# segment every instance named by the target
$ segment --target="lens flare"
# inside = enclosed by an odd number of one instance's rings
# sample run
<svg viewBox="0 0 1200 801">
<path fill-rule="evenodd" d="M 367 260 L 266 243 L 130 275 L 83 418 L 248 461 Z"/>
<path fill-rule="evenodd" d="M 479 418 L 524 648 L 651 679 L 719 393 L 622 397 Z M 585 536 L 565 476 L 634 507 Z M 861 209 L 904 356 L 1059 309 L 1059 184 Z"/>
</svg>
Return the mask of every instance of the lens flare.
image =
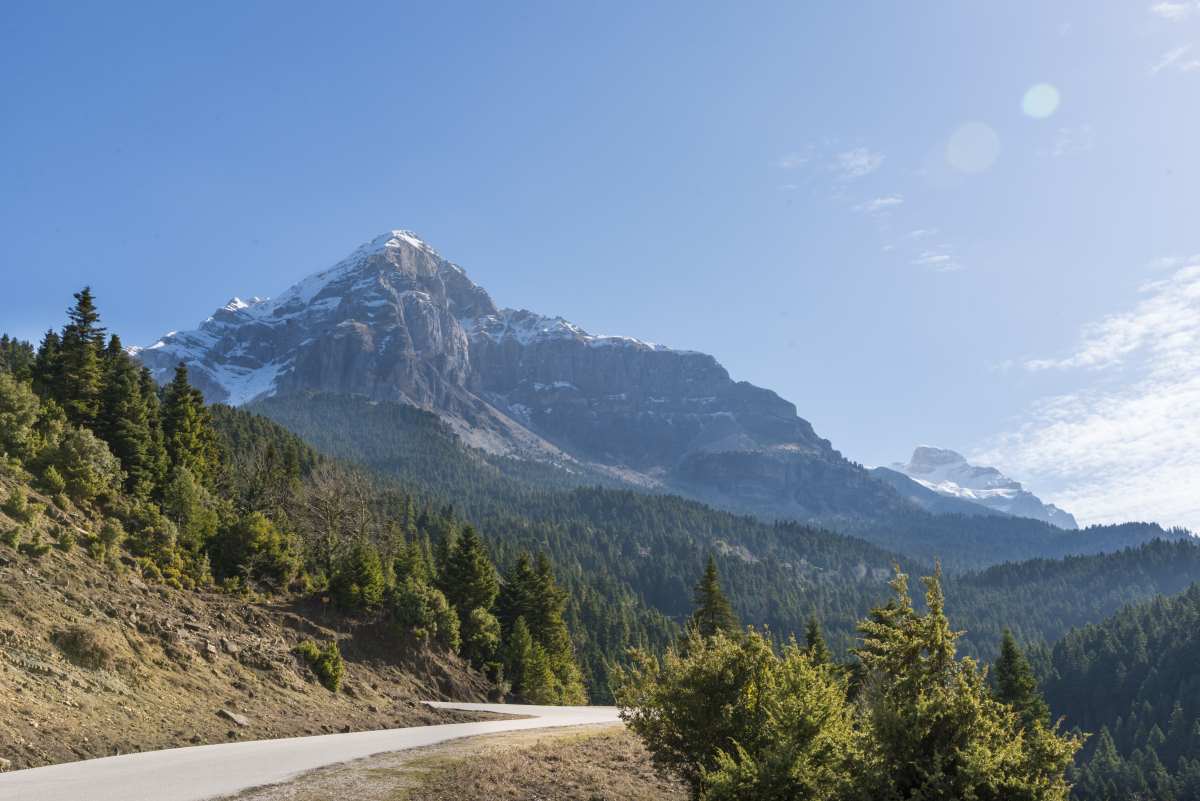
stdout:
<svg viewBox="0 0 1200 801">
<path fill-rule="evenodd" d="M 947 144 L 946 159 L 951 167 L 965 173 L 973 174 L 985 171 L 995 163 L 1000 153 L 1000 138 L 992 128 L 982 122 L 970 122 L 963 125 L 952 134 Z"/>
<path fill-rule="evenodd" d="M 1037 119 L 1045 119 L 1051 116 L 1057 109 L 1061 100 L 1060 94 L 1057 88 L 1050 84 L 1040 83 L 1029 88 L 1025 93 L 1022 100 L 1022 110 L 1027 116 Z"/>
</svg>

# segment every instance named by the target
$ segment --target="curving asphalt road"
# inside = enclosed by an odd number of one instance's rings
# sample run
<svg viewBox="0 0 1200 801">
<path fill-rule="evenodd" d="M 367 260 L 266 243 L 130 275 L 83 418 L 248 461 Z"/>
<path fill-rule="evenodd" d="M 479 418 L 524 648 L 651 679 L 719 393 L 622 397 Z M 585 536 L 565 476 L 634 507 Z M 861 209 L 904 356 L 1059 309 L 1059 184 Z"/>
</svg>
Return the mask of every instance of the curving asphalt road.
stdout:
<svg viewBox="0 0 1200 801">
<path fill-rule="evenodd" d="M 462 737 L 532 729 L 618 722 L 616 707 L 553 707 L 495 704 L 430 703 L 440 708 L 529 716 L 525 718 L 414 727 L 376 731 L 198 746 L 109 757 L 0 774 L 0 801 L 199 801 L 232 794 L 251 787 L 283 782 L 314 769 L 382 753 L 430 745 Z"/>
</svg>

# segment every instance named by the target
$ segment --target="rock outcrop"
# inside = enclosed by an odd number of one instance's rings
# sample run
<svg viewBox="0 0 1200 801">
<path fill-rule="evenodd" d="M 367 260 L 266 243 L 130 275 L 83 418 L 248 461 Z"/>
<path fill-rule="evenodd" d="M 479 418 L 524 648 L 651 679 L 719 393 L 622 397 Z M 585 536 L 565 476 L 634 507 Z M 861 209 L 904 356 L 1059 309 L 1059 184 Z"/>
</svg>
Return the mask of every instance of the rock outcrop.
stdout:
<svg viewBox="0 0 1200 801">
<path fill-rule="evenodd" d="M 376 237 L 334 267 L 307 278 L 274 300 L 231 301 L 193 331 L 171 333 L 149 347 L 133 351 L 164 382 L 180 360 L 188 364 L 193 381 L 211 401 L 240 405 L 268 395 L 316 391 L 407 403 L 439 413 L 471 444 L 523 456 L 591 464 L 636 478 L 636 483 L 668 487 L 728 506 L 772 516 L 848 515 L 904 501 L 839 455 L 788 402 L 769 390 L 734 380 L 712 356 L 623 337 L 593 335 L 567 321 L 522 310 L 498 309 L 485 291 L 413 233 L 396 230 Z"/>
</svg>

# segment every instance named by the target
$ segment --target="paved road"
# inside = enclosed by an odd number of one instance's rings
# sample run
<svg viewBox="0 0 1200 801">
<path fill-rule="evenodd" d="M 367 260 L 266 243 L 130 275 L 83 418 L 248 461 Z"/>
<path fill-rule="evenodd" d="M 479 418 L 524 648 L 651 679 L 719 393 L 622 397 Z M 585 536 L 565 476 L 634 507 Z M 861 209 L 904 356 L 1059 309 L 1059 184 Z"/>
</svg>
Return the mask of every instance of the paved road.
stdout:
<svg viewBox="0 0 1200 801">
<path fill-rule="evenodd" d="M 416 727 L 388 730 L 200 746 L 109 757 L 0 774 L 0 801 L 197 801 L 227 795 L 252 787 L 283 782 L 307 771 L 376 754 L 425 746 L 468 736 L 542 728 L 617 722 L 617 709 L 610 707 L 548 707 L 511 705 L 433 703 L 435 707 L 530 716 L 526 718 Z"/>
</svg>

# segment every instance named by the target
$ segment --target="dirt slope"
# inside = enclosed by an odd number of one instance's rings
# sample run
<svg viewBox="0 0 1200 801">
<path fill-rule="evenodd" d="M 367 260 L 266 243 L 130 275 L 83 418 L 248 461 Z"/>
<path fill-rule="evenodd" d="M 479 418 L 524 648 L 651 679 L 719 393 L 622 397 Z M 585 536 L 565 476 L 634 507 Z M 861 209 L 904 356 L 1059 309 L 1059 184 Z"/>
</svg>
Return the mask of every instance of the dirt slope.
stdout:
<svg viewBox="0 0 1200 801">
<path fill-rule="evenodd" d="M 385 625 L 357 625 L 322 608 L 320 602 L 251 603 L 235 597 L 182 591 L 146 582 L 129 566 L 117 569 L 98 562 L 77 547 L 67 551 L 55 545 L 39 557 L 28 545 L 34 530 L 50 545 L 61 530 L 89 531 L 90 521 L 49 506 L 32 528 L 22 523 L 24 547 L 14 548 L 0 541 L 0 770 L 191 744 L 394 727 L 472 719 L 478 716 L 430 711 L 419 700 L 486 700 L 489 684 L 457 659 L 399 641 Z M 301 639 L 329 640 L 337 637 L 348 667 L 342 690 L 335 695 L 324 688 L 291 650 Z M 19 525 L 0 511 L 0 534 Z M 11 482 L 0 479 L 0 497 L 7 496 Z"/>
</svg>

